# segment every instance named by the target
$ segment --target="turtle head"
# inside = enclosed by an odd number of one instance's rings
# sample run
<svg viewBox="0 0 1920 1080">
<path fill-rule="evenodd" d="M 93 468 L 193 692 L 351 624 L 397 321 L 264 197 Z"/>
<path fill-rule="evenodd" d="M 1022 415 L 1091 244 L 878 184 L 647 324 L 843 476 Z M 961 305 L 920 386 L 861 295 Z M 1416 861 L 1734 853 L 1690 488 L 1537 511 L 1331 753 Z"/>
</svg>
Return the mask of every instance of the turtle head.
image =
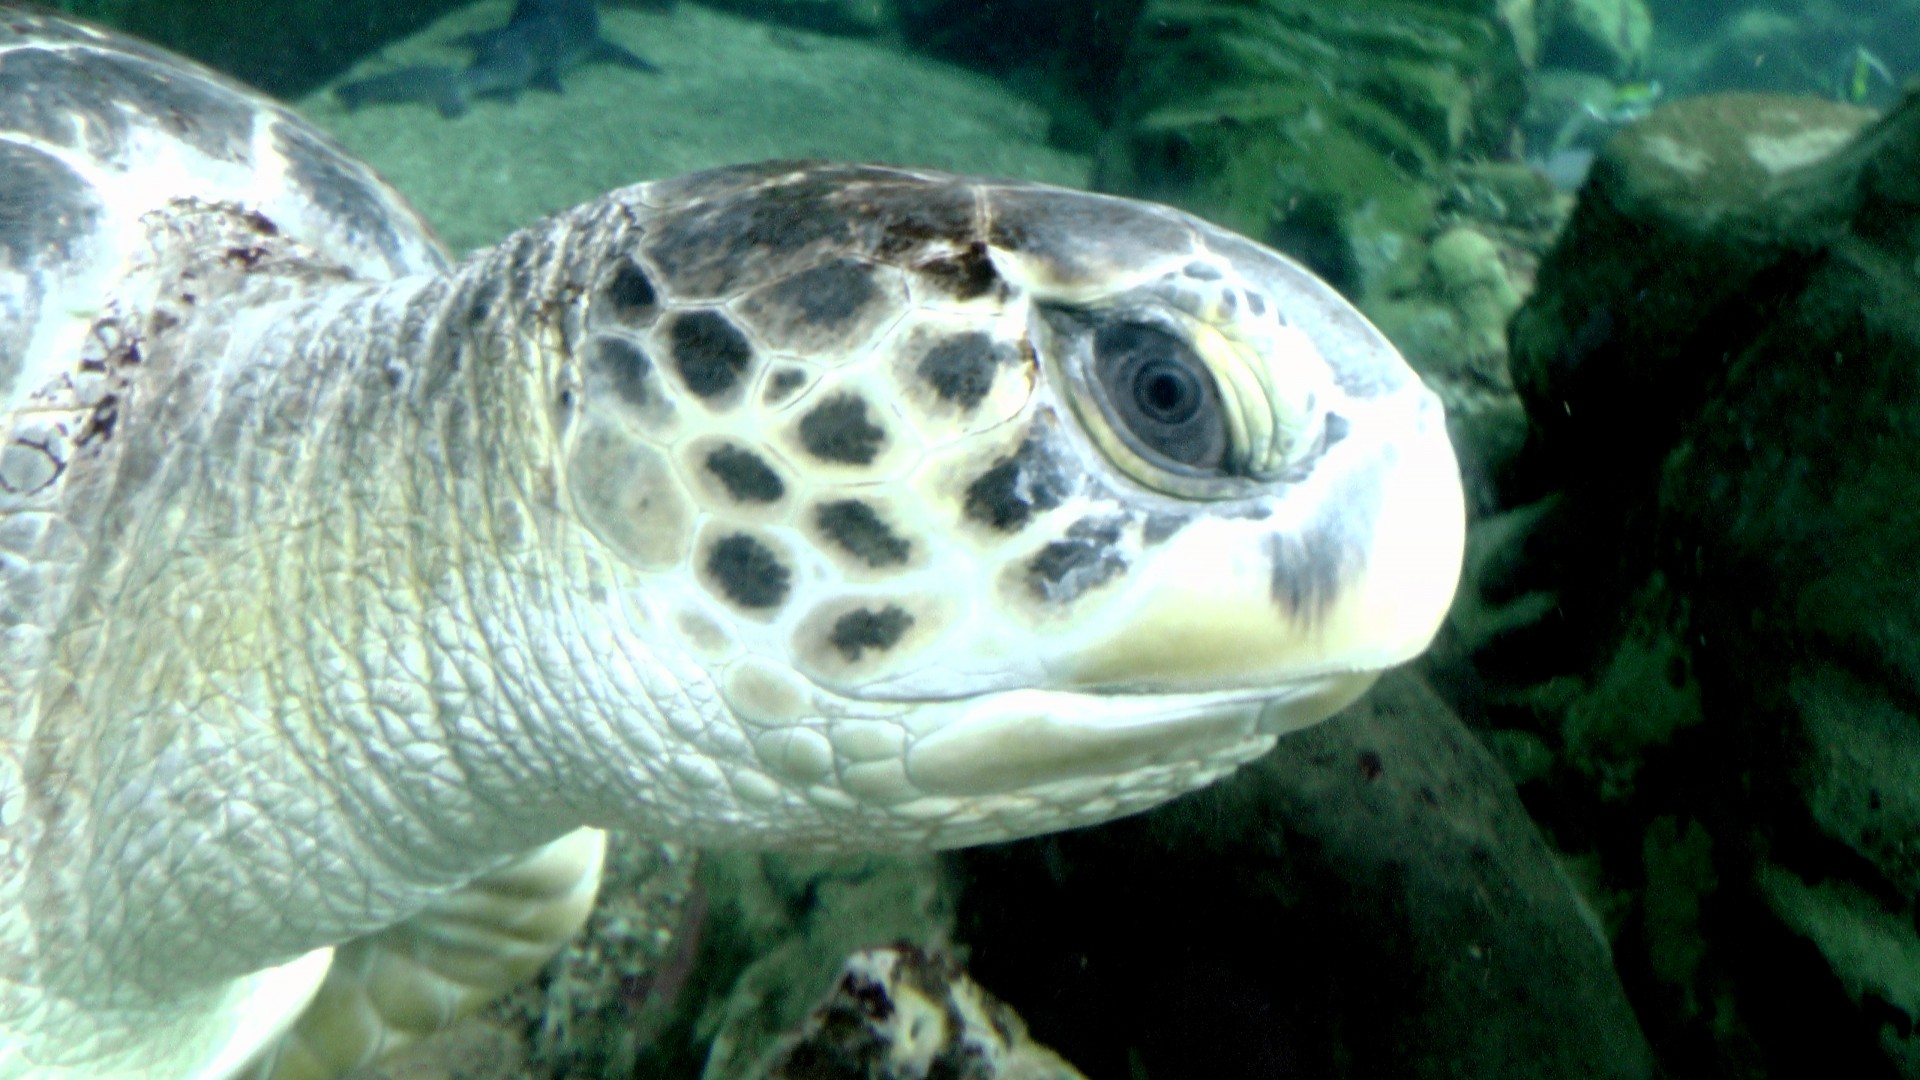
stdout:
<svg viewBox="0 0 1920 1080">
<path fill-rule="evenodd" d="M 587 529 L 633 572 L 629 595 L 659 634 L 696 659 L 746 760 L 720 767 L 737 791 L 749 775 L 766 803 L 804 802 L 821 814 L 792 838 L 832 844 L 835 829 L 919 844 L 966 843 L 1112 817 L 1195 787 L 1265 749 L 1277 733 L 1323 719 L 1428 643 L 1452 596 L 1462 550 L 1463 497 L 1440 406 L 1386 340 L 1325 284 L 1285 257 L 1168 208 L 1040 186 L 869 168 L 761 166 L 633 189 L 626 225 L 598 259 L 571 365 L 579 400 L 564 436 L 569 491 Z"/>
</svg>

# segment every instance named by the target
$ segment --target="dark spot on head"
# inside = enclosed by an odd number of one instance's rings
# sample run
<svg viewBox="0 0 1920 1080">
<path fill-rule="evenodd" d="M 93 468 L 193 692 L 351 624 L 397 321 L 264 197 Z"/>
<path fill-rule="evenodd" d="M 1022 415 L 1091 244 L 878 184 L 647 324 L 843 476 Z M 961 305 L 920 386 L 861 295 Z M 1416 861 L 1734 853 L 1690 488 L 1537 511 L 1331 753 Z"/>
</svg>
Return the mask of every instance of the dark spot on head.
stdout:
<svg viewBox="0 0 1920 1080">
<path fill-rule="evenodd" d="M 824 212 L 826 198 L 840 189 L 841 179 L 829 173 L 801 172 L 791 177 L 765 178 L 762 182 L 663 213 L 648 238 L 646 250 L 651 263 L 661 270 L 672 292 L 681 296 L 714 297 L 738 293 L 741 289 L 782 275 L 807 249 L 837 244 L 849 228 L 844 216 Z"/>
<path fill-rule="evenodd" d="M 599 296 L 600 308 L 608 319 L 630 327 L 643 327 L 651 323 L 657 312 L 657 295 L 653 284 L 643 269 L 629 257 L 620 260 L 601 288 Z"/>
<path fill-rule="evenodd" d="M 896 535 L 866 502 L 849 499 L 824 503 L 816 510 L 816 523 L 823 532 L 842 548 L 871 567 L 898 565 L 906 562 L 911 550 L 910 542 Z"/>
<path fill-rule="evenodd" d="M 1111 545 L 1117 543 L 1126 520 L 1123 516 L 1108 516 L 1104 517 L 1086 517 L 1071 523 L 1065 534 L 1068 539 L 1089 541 L 1101 545 Z"/>
<path fill-rule="evenodd" d="M 883 224 L 872 246 L 873 254 L 884 259 L 899 259 L 932 245 L 953 246 L 968 242 L 977 235 L 975 194 L 972 188 L 942 179 L 931 182 L 920 180 L 916 186 L 897 186 L 860 199 L 861 208 Z"/>
<path fill-rule="evenodd" d="M 978 405 L 990 391 L 998 367 L 1011 357 L 1010 351 L 983 332 L 971 331 L 943 339 L 928 349 L 916 367 L 917 374 L 932 385 L 939 396 L 963 409 L 970 409 Z"/>
<path fill-rule="evenodd" d="M 785 162 L 765 164 L 748 169 L 730 168 L 647 185 L 647 199 L 661 209 L 647 241 L 646 254 L 675 295 L 702 297 L 730 296 L 780 279 L 830 257 L 853 255 L 891 264 L 926 247 L 932 238 L 953 246 L 974 234 L 975 189 L 943 177 L 928 178 L 880 166 Z"/>
<path fill-rule="evenodd" d="M 941 292 L 955 299 L 966 300 L 977 298 L 992 291 L 1002 283 L 983 242 L 974 240 L 958 253 L 931 258 L 913 267 L 923 279 L 931 283 Z"/>
<path fill-rule="evenodd" d="M 873 281 L 874 267 L 854 259 L 841 259 L 799 273 L 769 288 L 764 295 L 765 300 L 774 305 L 790 309 L 805 323 L 815 326 L 835 327 L 853 319 L 879 295 Z"/>
<path fill-rule="evenodd" d="M 84 446 L 97 441 L 104 442 L 111 439 L 117 426 L 119 398 L 118 394 L 106 393 L 93 407 L 84 419 L 75 437 L 75 445 Z"/>
<path fill-rule="evenodd" d="M 1143 524 L 1142 533 L 1142 542 L 1150 546 L 1164 542 L 1191 521 L 1189 515 L 1169 513 L 1150 513 Z"/>
<path fill-rule="evenodd" d="M 595 337 L 591 342 L 588 362 L 591 371 L 605 378 L 624 403 L 635 408 L 647 405 L 653 398 L 649 377 L 653 365 L 642 349 L 630 340 L 620 336 L 605 335 Z"/>
<path fill-rule="evenodd" d="M 704 463 L 707 470 L 716 477 L 737 502 L 771 503 L 784 495 L 784 484 L 780 477 L 761 456 L 749 450 L 729 444 L 721 446 L 708 454 Z"/>
<path fill-rule="evenodd" d="M 1034 590 L 1044 596 L 1048 594 L 1051 586 L 1057 585 L 1079 572 L 1094 568 L 1102 561 L 1100 547 L 1085 541 L 1055 541 L 1048 544 L 1029 561 L 1028 568 Z"/>
<path fill-rule="evenodd" d="M 1183 267 L 1183 272 L 1188 278 L 1204 281 L 1213 281 L 1220 280 L 1223 276 L 1222 272 L 1216 267 L 1208 263 L 1200 261 L 1191 261 Z"/>
<path fill-rule="evenodd" d="M 712 310 L 696 310 L 674 316 L 669 329 L 671 348 L 676 367 L 690 391 L 703 398 L 712 398 L 732 390 L 746 370 L 752 357 L 752 347 L 743 334 L 720 312 Z"/>
<path fill-rule="evenodd" d="M 1024 525 L 1033 508 L 1029 501 L 1019 496 L 1018 487 L 1020 476 L 1018 462 L 1011 457 L 997 463 L 974 481 L 967 490 L 963 511 L 971 519 L 982 522 L 1002 531 L 1010 531 Z"/>
<path fill-rule="evenodd" d="M 759 339 L 792 354 L 843 354 L 860 347 L 881 327 L 895 318 L 906 297 L 899 270 L 845 255 L 811 265 L 745 296 L 731 310 L 744 326 L 752 329 Z"/>
<path fill-rule="evenodd" d="M 913 624 L 914 618 L 897 604 L 889 604 L 877 611 L 861 608 L 842 615 L 835 621 L 828 640 L 848 662 L 858 661 L 866 649 L 885 650 L 896 644 Z"/>
<path fill-rule="evenodd" d="M 733 533 L 715 542 L 708 553 L 706 571 L 728 598 L 740 606 L 753 609 L 775 608 L 784 601 L 790 589 L 791 572 L 765 544 L 745 533 Z"/>
<path fill-rule="evenodd" d="M 764 396 L 766 404 L 776 404 L 788 398 L 806 382 L 808 373 L 798 368 L 784 368 L 774 373 L 767 381 Z"/>
<path fill-rule="evenodd" d="M 828 397 L 805 414 L 799 424 L 799 434 L 804 447 L 816 457 L 823 460 L 855 465 L 867 465 L 873 461 L 885 439 L 885 431 L 870 420 L 866 400 L 855 393 L 841 392 Z"/>
<path fill-rule="evenodd" d="M 1259 293 L 1252 290 L 1247 290 L 1244 295 L 1250 312 L 1256 317 L 1264 315 L 1266 310 L 1266 299 Z"/>
<path fill-rule="evenodd" d="M 1127 567 L 1126 559 L 1113 548 L 1119 538 L 1121 522 L 1114 519 L 1082 519 L 1069 528 L 1066 539 L 1049 543 L 1028 562 L 1028 586 L 1039 599 L 1059 603 L 1068 602 L 1111 579 Z"/>
<path fill-rule="evenodd" d="M 1273 566 L 1271 581 L 1272 597 L 1290 616 L 1316 620 L 1331 605 L 1346 576 L 1350 560 L 1358 556 L 1358 551 L 1349 554 L 1349 543 L 1336 532 L 1317 524 L 1311 524 L 1299 535 L 1280 533 L 1269 536 L 1267 547 Z"/>
<path fill-rule="evenodd" d="M 1350 429 L 1350 425 L 1346 418 L 1339 414 L 1330 412 L 1324 418 L 1322 440 L 1322 449 L 1330 447 L 1346 438 Z"/>
<path fill-rule="evenodd" d="M 1014 531 L 1024 526 L 1033 514 L 1056 508 L 1071 490 L 1071 480 L 1040 439 L 1029 437 L 1013 455 L 1003 458 L 973 481 L 966 491 L 963 508 L 966 517 L 1004 532 Z"/>
</svg>

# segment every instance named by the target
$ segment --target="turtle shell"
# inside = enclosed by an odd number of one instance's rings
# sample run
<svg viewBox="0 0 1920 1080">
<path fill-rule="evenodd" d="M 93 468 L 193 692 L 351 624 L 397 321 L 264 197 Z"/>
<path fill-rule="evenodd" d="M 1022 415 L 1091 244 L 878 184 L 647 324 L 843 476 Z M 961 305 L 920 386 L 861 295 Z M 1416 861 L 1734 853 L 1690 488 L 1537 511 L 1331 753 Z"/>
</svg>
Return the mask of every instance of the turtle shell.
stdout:
<svg viewBox="0 0 1920 1080">
<path fill-rule="evenodd" d="M 125 271 L 131 252 L 153 234 L 151 215 L 164 215 L 184 200 L 236 204 L 257 213 L 262 229 L 277 229 L 360 275 L 385 277 L 445 268 L 448 258 L 426 224 L 391 187 L 298 115 L 231 80 L 127 37 L 33 13 L 0 11 L 0 397 L 12 408 L 67 371 L 80 338 L 88 332 L 95 303 Z"/>
</svg>

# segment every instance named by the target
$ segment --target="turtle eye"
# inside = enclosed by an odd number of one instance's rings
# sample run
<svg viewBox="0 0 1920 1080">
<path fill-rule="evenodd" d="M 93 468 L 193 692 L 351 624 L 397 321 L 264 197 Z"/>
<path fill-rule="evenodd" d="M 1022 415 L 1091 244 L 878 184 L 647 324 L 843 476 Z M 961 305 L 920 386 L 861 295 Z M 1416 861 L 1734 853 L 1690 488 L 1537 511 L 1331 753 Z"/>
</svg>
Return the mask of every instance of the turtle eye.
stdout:
<svg viewBox="0 0 1920 1080">
<path fill-rule="evenodd" d="M 1211 375 L 1189 344 L 1159 327 L 1129 322 L 1118 322 L 1099 327 L 1094 336 L 1094 375 L 1113 416 L 1143 455 L 1186 470 L 1223 471 L 1228 440 L 1217 391 Z"/>
</svg>

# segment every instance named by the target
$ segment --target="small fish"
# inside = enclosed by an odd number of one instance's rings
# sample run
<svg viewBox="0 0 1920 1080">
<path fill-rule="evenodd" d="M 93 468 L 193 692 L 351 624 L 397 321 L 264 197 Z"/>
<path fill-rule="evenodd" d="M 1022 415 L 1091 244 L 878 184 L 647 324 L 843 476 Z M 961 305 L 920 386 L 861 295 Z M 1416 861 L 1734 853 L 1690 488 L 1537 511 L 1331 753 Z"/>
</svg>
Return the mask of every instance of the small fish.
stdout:
<svg viewBox="0 0 1920 1080">
<path fill-rule="evenodd" d="M 1664 89 L 1658 79 L 1618 84 L 1606 100 L 1587 104 L 1585 108 L 1592 118 L 1607 126 L 1619 126 L 1645 117 L 1662 98 Z"/>
<path fill-rule="evenodd" d="M 1891 71 L 1883 61 L 1862 45 L 1856 44 L 1847 60 L 1843 61 L 1841 77 L 1836 81 L 1836 99 L 1852 104 L 1864 106 L 1878 84 L 1891 88 L 1897 84 Z"/>
<path fill-rule="evenodd" d="M 423 101 L 433 102 L 444 117 L 462 116 L 474 97 L 499 97 L 511 100 L 527 86 L 559 93 L 561 73 L 583 62 L 605 62 L 652 73 L 660 70 L 645 59 L 600 36 L 600 20 L 593 0 L 518 0 L 505 26 L 464 36 L 460 43 L 474 51 L 474 59 L 464 70 L 440 65 L 411 66 L 337 87 L 336 96 L 347 109 L 354 110 L 366 104 Z"/>
</svg>

